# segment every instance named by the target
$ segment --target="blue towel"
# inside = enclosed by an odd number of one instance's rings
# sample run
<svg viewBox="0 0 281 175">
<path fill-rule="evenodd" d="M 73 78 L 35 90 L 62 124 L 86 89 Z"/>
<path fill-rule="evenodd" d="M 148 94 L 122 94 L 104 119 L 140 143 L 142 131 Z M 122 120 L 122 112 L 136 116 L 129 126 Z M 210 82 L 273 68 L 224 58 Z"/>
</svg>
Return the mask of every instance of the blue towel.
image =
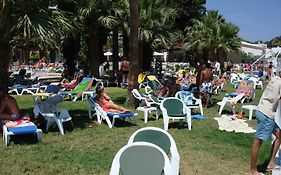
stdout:
<svg viewBox="0 0 281 175">
<path fill-rule="evenodd" d="M 38 128 L 34 125 L 31 125 L 31 126 L 15 127 L 8 128 L 6 129 L 10 132 L 12 132 L 16 135 L 24 134 L 28 134 L 35 133 L 37 129 Z"/>
<path fill-rule="evenodd" d="M 232 97 L 232 98 L 237 96 L 237 94 L 235 93 L 229 93 L 231 94 L 227 94 L 227 96 Z"/>
<path fill-rule="evenodd" d="M 196 115 L 192 115 L 192 119 L 199 119 L 200 120 L 207 119 L 207 116 L 206 116 L 199 114 L 194 114 Z"/>
<path fill-rule="evenodd" d="M 110 117 L 114 117 L 112 116 L 117 115 L 121 118 L 130 117 L 134 116 L 134 113 L 132 112 L 121 113 L 119 114 L 120 113 L 115 113 L 107 112 L 107 115 Z"/>
</svg>

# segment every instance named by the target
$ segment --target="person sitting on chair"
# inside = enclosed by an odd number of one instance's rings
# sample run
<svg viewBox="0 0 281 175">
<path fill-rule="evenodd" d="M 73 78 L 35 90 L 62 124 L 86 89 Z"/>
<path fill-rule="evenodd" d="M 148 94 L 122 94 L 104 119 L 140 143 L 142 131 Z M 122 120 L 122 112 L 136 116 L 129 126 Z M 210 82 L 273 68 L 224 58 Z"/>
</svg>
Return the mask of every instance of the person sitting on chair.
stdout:
<svg viewBox="0 0 281 175">
<path fill-rule="evenodd" d="M 9 120 L 14 121 L 20 119 L 22 115 L 21 114 L 17 103 L 14 97 L 11 96 L 7 94 L 3 87 L 0 87 L 0 120 Z"/>
<path fill-rule="evenodd" d="M 118 113 L 123 113 L 131 111 L 129 110 L 124 108 L 115 104 L 115 103 L 111 101 L 110 97 L 104 92 L 104 88 L 102 86 L 98 86 L 96 89 L 97 96 L 96 97 L 96 98 L 98 102 L 101 106 L 103 110 L 107 112 Z"/>
<path fill-rule="evenodd" d="M 61 87 L 65 87 L 75 85 L 79 80 L 79 75 L 77 74 L 75 74 L 73 80 L 69 81 L 68 79 L 64 78 L 60 83 Z"/>
</svg>

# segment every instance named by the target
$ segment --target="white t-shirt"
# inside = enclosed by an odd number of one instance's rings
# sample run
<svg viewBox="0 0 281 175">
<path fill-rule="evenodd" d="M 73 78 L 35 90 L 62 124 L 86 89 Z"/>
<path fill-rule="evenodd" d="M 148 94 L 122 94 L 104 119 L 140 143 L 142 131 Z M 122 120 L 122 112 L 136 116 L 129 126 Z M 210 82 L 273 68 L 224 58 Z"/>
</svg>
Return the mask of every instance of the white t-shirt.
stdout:
<svg viewBox="0 0 281 175">
<path fill-rule="evenodd" d="M 281 94 L 281 78 L 278 76 L 274 76 L 268 84 L 266 88 L 263 93 L 262 97 L 261 97 L 258 105 L 259 111 L 260 111 L 268 117 L 274 120 L 277 107 Z"/>
<path fill-rule="evenodd" d="M 215 64 L 215 69 L 216 71 L 220 71 L 220 64 L 221 63 L 217 62 Z"/>
</svg>

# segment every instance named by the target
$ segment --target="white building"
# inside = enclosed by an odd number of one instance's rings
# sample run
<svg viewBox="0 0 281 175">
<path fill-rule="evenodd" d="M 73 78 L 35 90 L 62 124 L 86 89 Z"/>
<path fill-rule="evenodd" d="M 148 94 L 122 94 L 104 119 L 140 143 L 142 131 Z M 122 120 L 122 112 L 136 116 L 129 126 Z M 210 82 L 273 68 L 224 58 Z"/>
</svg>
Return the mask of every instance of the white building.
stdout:
<svg viewBox="0 0 281 175">
<path fill-rule="evenodd" d="M 254 44 L 243 41 L 241 43 L 240 50 L 245 53 L 252 57 L 257 57 L 261 56 L 266 53 L 266 51 L 267 45 L 262 43 L 258 44 Z"/>
</svg>

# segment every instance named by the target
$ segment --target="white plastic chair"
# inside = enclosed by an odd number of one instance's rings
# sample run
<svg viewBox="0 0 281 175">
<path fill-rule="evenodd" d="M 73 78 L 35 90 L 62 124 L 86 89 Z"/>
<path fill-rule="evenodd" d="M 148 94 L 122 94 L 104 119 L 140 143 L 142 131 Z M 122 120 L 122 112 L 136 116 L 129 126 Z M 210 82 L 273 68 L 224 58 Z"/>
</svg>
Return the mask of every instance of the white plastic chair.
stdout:
<svg viewBox="0 0 281 175">
<path fill-rule="evenodd" d="M 128 144 L 132 144 L 138 142 L 147 142 L 152 143 L 160 147 L 167 155 L 170 154 L 170 161 L 172 169 L 174 175 L 178 175 L 179 173 L 180 157 L 177 149 L 176 144 L 172 136 L 166 131 L 160 128 L 154 127 L 146 127 L 140 129 L 136 131 L 131 135 L 129 139 Z"/>
<path fill-rule="evenodd" d="M 145 102 L 146 106 L 141 106 L 137 107 L 136 111 L 143 111 L 144 113 L 144 123 L 147 123 L 148 119 L 148 114 L 152 112 L 156 112 L 156 117 L 158 120 L 159 113 L 157 109 L 157 108 L 152 106 L 154 103 L 152 101 L 148 101 L 148 97 L 145 97 L 141 95 L 137 89 L 133 89 L 132 92 L 133 96 L 141 102 Z"/>
<path fill-rule="evenodd" d="M 191 111 L 184 103 L 184 102 L 177 98 L 173 97 L 170 97 L 166 98 L 161 102 L 160 107 L 161 110 L 163 115 L 164 129 L 164 130 L 168 131 L 169 119 L 173 119 L 173 120 L 177 119 L 181 121 L 184 120 L 186 120 L 188 125 L 188 129 L 191 130 L 191 124 L 192 126 L 191 117 Z"/>
<path fill-rule="evenodd" d="M 185 91 L 178 91 L 175 95 L 175 97 L 181 99 L 185 104 L 187 106 L 191 109 L 199 108 L 201 115 L 203 115 L 203 107 L 201 99 L 198 99 L 194 97 L 193 93 L 192 93 Z M 188 98 L 183 98 L 186 97 Z"/>
<path fill-rule="evenodd" d="M 38 100 L 37 99 L 35 107 L 33 110 L 35 117 L 38 117 L 40 113 L 44 117 L 47 122 L 46 125 L 46 132 L 48 132 L 49 127 L 55 124 L 57 125 L 59 129 L 61 134 L 64 135 L 64 130 L 63 123 L 66 122 L 70 121 L 73 128 L 73 126 L 72 119 L 68 112 L 68 110 L 64 109 L 58 110 L 56 105 L 64 100 L 63 99 L 60 95 L 59 95 L 55 95 L 57 96 L 50 97 L 44 101 Z"/>
<path fill-rule="evenodd" d="M 123 146 L 116 154 L 114 158 L 111 166 L 110 175 L 117 175 L 121 174 L 126 175 L 153 175 L 162 174 L 169 175 L 173 175 L 172 170 L 170 162 L 168 157 L 164 151 L 161 148 L 154 144 L 146 142 L 138 142 Z"/>
<path fill-rule="evenodd" d="M 90 97 L 88 98 L 89 106 L 89 112 L 88 110 L 89 118 L 92 119 L 95 115 L 97 116 L 97 120 L 100 125 L 102 122 L 102 120 L 106 120 L 107 123 L 110 129 L 111 128 L 114 126 L 116 118 L 124 120 L 126 118 L 132 118 L 132 121 L 135 126 L 137 123 L 137 113 L 122 113 L 124 114 L 111 113 L 104 111 L 100 105 L 93 99 L 95 98 Z M 112 123 L 111 121 L 109 117 L 113 118 L 112 119 Z M 94 114 L 91 113 L 94 112 Z"/>
<path fill-rule="evenodd" d="M 219 115 L 221 115 L 222 111 L 225 106 L 226 105 L 227 105 L 231 106 L 233 114 L 234 115 L 236 114 L 235 107 L 236 104 L 234 104 L 241 100 L 244 96 L 246 94 L 242 93 L 240 95 L 239 93 L 236 97 L 232 98 L 228 97 L 224 97 L 222 101 L 217 103 L 220 106 L 219 111 Z"/>
<path fill-rule="evenodd" d="M 263 88 L 263 83 L 259 78 L 253 77 L 249 77 L 248 80 L 250 80 L 254 82 L 254 87 L 252 88 L 256 89 L 259 85 L 260 86 L 262 90 Z"/>
</svg>

